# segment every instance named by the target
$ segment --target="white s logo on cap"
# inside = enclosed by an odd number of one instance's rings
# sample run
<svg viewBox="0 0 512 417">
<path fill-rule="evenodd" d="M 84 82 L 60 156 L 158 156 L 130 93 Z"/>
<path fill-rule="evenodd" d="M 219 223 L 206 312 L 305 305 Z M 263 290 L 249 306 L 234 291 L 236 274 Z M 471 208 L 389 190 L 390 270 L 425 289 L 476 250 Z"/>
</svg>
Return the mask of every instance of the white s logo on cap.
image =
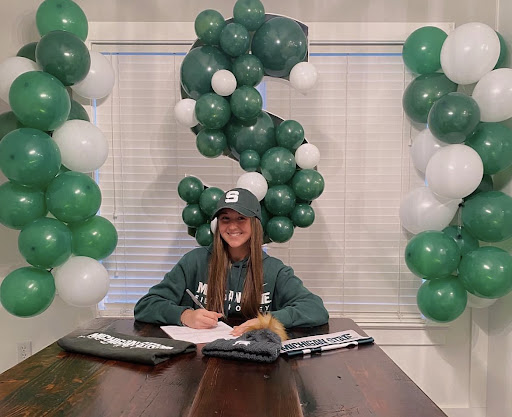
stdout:
<svg viewBox="0 0 512 417">
<path fill-rule="evenodd" d="M 233 190 L 226 193 L 225 203 L 234 203 L 238 202 L 239 196 L 239 191 L 237 191 Z"/>
</svg>

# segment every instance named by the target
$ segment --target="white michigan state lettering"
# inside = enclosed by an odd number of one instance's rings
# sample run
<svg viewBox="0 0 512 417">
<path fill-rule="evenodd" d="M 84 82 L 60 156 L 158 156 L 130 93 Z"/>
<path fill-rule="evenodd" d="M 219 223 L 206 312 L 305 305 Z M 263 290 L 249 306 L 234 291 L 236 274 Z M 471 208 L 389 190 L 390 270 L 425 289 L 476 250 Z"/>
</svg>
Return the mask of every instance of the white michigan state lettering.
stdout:
<svg viewBox="0 0 512 417">
<path fill-rule="evenodd" d="M 225 203 L 234 203 L 238 202 L 239 195 L 239 191 L 233 190 L 226 193 Z"/>
</svg>

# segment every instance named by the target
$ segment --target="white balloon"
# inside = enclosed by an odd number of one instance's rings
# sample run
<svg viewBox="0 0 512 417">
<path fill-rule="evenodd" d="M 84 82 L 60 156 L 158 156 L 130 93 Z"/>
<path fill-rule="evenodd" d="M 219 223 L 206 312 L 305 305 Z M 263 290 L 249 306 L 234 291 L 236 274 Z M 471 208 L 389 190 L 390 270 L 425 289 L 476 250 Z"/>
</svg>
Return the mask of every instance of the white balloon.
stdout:
<svg viewBox="0 0 512 417">
<path fill-rule="evenodd" d="M 424 173 L 430 159 L 438 150 L 447 145 L 446 143 L 442 142 L 435 138 L 428 128 L 426 128 L 417 135 L 414 140 L 410 149 L 410 154 L 414 167 L 418 170 Z"/>
<path fill-rule="evenodd" d="M 233 73 L 227 70 L 217 70 L 213 75 L 211 80 L 211 84 L 214 91 L 219 95 L 224 96 L 228 96 L 232 94 L 235 90 L 237 86 L 237 81 Z"/>
<path fill-rule="evenodd" d="M 301 92 L 306 92 L 314 87 L 317 81 L 318 75 L 317 71 L 314 65 L 308 62 L 300 62 L 293 67 L 291 71 L 289 76 L 289 80 L 292 86 L 296 89 Z"/>
<path fill-rule="evenodd" d="M 39 66 L 32 60 L 22 57 L 9 57 L 0 63 L 0 98 L 9 104 L 9 91 L 12 84 L 15 79 L 22 74 L 31 71 L 40 71 Z"/>
<path fill-rule="evenodd" d="M 176 104 L 174 108 L 174 112 L 177 122 L 184 126 L 189 127 L 194 127 L 199 123 L 196 117 L 195 113 L 195 109 L 196 101 L 190 98 L 186 98 L 181 100 Z"/>
<path fill-rule="evenodd" d="M 268 186 L 267 182 L 264 177 L 260 173 L 254 172 L 249 172 L 240 176 L 237 182 L 236 187 L 246 189 L 252 192 L 257 198 L 260 202 L 264 198 L 268 190 Z"/>
<path fill-rule="evenodd" d="M 426 180 L 430 189 L 440 196 L 451 199 L 457 199 L 465 197 L 474 192 L 482 180 L 483 174 L 483 163 L 479 155 L 475 150 L 468 146 L 460 144 L 455 144 L 446 146 L 439 150 L 433 155 L 428 163 L 426 170 Z"/>
<path fill-rule="evenodd" d="M 115 83 L 115 75 L 113 67 L 107 57 L 96 51 L 90 51 L 91 64 L 90 69 L 86 77 L 81 81 L 71 86 L 73 91 L 83 97 L 90 99 L 99 99 L 107 96 L 112 90 Z"/>
<path fill-rule="evenodd" d="M 107 294 L 109 287 L 109 276 L 107 271 L 102 264 L 95 259 L 83 256 L 76 256 L 71 258 L 59 267 L 52 270 L 58 295 L 68 304 L 79 307 L 93 306 L 102 300 Z"/>
<path fill-rule="evenodd" d="M 468 292 L 467 293 L 468 300 L 467 305 L 468 307 L 477 308 L 486 308 L 490 306 L 495 303 L 498 299 L 489 299 L 476 296 Z"/>
<path fill-rule="evenodd" d="M 450 33 L 442 45 L 441 54 L 441 66 L 445 74 L 449 79 L 458 84 L 470 84 L 476 82 L 486 74 L 493 69 L 497 62 L 500 54 L 500 44 L 499 39 L 495 31 L 487 25 L 477 22 L 472 22 L 460 26 Z"/>
<path fill-rule="evenodd" d="M 297 149 L 295 153 L 295 161 L 298 166 L 303 169 L 311 169 L 317 166 L 319 162 L 320 158 L 320 152 L 318 148 L 314 145 L 309 143 L 301 144 Z"/>
<path fill-rule="evenodd" d="M 399 212 L 401 223 L 405 229 L 414 234 L 429 230 L 442 230 L 449 225 L 456 213 L 459 205 L 463 199 L 445 199 L 436 195 L 427 187 L 420 187 L 409 192 L 402 201 Z"/>
<path fill-rule="evenodd" d="M 101 167 L 105 162 L 108 156 L 109 149 L 109 145 L 102 131 L 96 126 L 89 122 L 82 120 L 69 120 L 53 132 L 52 138 L 57 144 L 60 150 L 62 160 L 62 164 L 71 170 L 86 173 L 91 172 Z"/>
<path fill-rule="evenodd" d="M 213 234 L 214 233 L 215 233 L 217 226 L 217 222 L 218 220 L 216 216 L 211 222 L 210 224 L 210 228 Z"/>
<path fill-rule="evenodd" d="M 498 122 L 503 121 L 512 117 L 512 69 L 508 68 L 501 68 L 490 72 L 483 76 L 474 88 L 472 96 L 479 106 L 481 114 L 481 121 L 486 122 Z"/>
</svg>

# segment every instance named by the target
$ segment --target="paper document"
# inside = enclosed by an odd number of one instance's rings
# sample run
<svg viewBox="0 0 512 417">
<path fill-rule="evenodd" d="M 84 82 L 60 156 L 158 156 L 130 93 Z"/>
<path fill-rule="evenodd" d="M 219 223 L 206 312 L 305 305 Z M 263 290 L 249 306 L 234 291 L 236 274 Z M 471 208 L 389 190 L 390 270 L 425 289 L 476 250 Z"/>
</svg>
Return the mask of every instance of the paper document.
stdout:
<svg viewBox="0 0 512 417">
<path fill-rule="evenodd" d="M 161 329 L 174 339 L 179 340 L 186 341 L 198 344 L 203 343 L 207 343 L 219 339 L 232 339 L 237 338 L 229 333 L 234 329 L 223 322 L 219 321 L 216 327 L 208 329 L 196 329 L 185 326 L 177 326 L 173 325 L 165 326 L 161 326 Z"/>
</svg>

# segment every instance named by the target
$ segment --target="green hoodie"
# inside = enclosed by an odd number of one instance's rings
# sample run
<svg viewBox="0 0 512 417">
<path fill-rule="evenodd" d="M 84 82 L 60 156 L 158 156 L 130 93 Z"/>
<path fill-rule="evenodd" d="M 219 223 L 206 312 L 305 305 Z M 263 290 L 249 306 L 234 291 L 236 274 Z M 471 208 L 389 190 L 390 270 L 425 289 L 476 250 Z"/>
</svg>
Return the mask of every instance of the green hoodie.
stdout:
<svg viewBox="0 0 512 417">
<path fill-rule="evenodd" d="M 134 310 L 136 320 L 163 325 L 181 325 L 180 315 L 186 309 L 197 308 L 189 295 L 185 292 L 187 288 L 194 293 L 200 302 L 205 305 L 206 301 L 208 274 L 208 262 L 212 250 L 211 246 L 194 249 L 184 255 L 171 271 L 167 273 L 162 281 L 150 289 L 148 293 L 139 300 Z M 328 320 L 328 314 L 320 297 L 313 294 L 303 286 L 302 281 L 294 275 L 293 269 L 285 265 L 278 259 L 263 253 L 263 262 L 264 282 L 260 310 L 264 312 L 270 312 L 275 317 L 287 328 L 299 326 L 315 326 L 325 324 Z M 241 316 L 240 307 L 241 296 L 247 271 L 247 259 L 233 263 L 228 278 L 224 313 L 228 316 Z"/>
</svg>

